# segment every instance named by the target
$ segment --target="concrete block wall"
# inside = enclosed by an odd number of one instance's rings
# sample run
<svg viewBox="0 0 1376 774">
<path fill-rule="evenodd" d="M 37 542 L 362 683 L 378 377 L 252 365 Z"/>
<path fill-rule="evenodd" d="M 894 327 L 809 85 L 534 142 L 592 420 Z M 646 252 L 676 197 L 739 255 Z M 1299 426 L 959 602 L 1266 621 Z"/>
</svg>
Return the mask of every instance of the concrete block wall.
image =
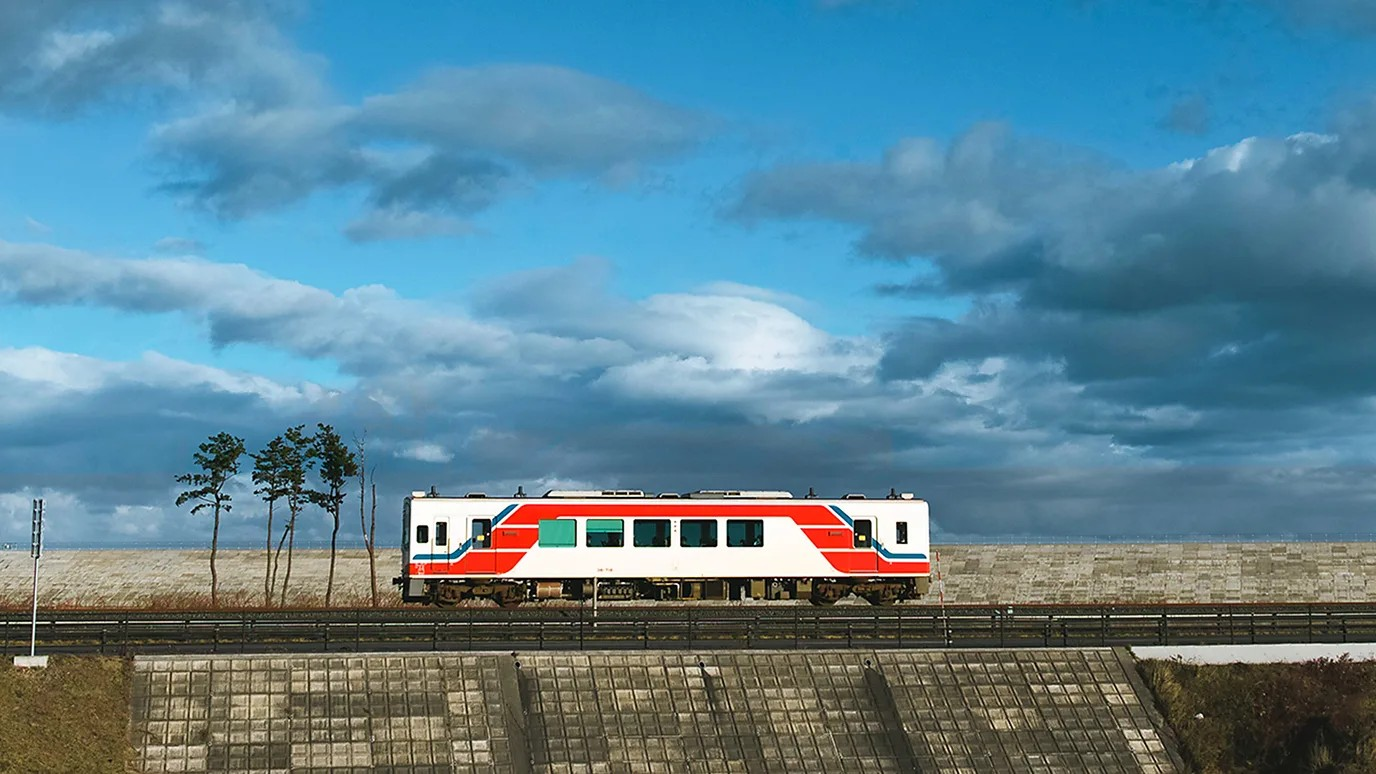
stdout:
<svg viewBox="0 0 1376 774">
<path fill-rule="evenodd" d="M 468 772 L 784 772 L 860 770 L 869 772 L 1176 771 L 1180 763 L 1162 735 L 1160 716 L 1140 699 L 1142 689 L 1125 654 L 1111 649 L 1026 651 L 901 651 L 751 652 L 702 655 L 650 652 L 566 654 L 193 657 L 139 658 L 135 663 L 134 734 L 146 772 Z"/>
<path fill-rule="evenodd" d="M 948 604 L 1312 602 L 1376 602 L 1376 543 L 1176 543 L 1172 544 L 954 545 L 936 547 Z M 208 551 L 56 551 L 45 554 L 40 585 L 41 604 L 143 606 L 158 598 L 209 595 Z M 222 596 L 226 603 L 261 604 L 264 568 L 262 551 L 225 551 L 218 562 Z M 300 604 L 317 604 L 323 596 L 329 563 L 327 551 L 299 551 L 294 560 L 291 599 Z M 27 551 L 0 551 L 0 603 L 26 608 L 30 597 L 31 566 Z M 365 552 L 352 550 L 339 553 L 335 600 L 340 604 L 364 604 L 369 597 L 368 565 Z M 390 580 L 400 570 L 397 550 L 379 550 L 378 574 L 384 605 L 399 602 Z M 920 604 L 935 604 L 939 598 L 936 587 Z"/>
</svg>

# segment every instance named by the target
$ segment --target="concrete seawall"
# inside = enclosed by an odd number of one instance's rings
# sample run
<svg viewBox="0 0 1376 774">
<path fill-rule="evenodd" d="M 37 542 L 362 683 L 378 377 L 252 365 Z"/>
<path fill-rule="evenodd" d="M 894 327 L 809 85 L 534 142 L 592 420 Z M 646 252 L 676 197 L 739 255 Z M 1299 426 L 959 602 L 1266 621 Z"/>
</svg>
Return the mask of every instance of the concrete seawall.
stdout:
<svg viewBox="0 0 1376 774">
<path fill-rule="evenodd" d="M 950 545 L 935 548 L 947 604 L 1312 602 L 1376 602 L 1376 543 L 1325 543 L 1212 543 L 1018 545 Z M 43 605 L 147 605 L 156 600 L 193 602 L 209 593 L 209 551 L 167 550 L 49 551 L 43 559 L 39 598 Z M 218 563 L 222 601 L 228 604 L 261 604 L 263 597 L 263 551 L 221 551 Z M 327 551 L 305 550 L 294 555 L 290 601 L 311 605 L 323 598 L 329 565 Z M 365 551 L 340 551 L 336 573 L 336 601 L 345 604 L 365 603 L 369 596 L 368 566 Z M 0 551 L 0 604 L 16 607 L 29 603 L 31 563 L 25 551 Z M 397 601 L 390 579 L 399 573 L 398 549 L 378 549 L 378 576 L 384 604 Z M 939 586 L 935 585 L 923 604 L 937 603 Z"/>
<path fill-rule="evenodd" d="M 985 651 L 895 651 L 763 652 L 715 654 L 633 653 L 207 657 L 138 658 L 135 662 L 132 729 L 144 771 L 270 771 L 427 773 L 441 771 L 554 772 L 999 772 L 1030 771 L 1175 772 L 1181 762 L 1125 651 L 1053 649 L 1012 653 Z"/>
</svg>

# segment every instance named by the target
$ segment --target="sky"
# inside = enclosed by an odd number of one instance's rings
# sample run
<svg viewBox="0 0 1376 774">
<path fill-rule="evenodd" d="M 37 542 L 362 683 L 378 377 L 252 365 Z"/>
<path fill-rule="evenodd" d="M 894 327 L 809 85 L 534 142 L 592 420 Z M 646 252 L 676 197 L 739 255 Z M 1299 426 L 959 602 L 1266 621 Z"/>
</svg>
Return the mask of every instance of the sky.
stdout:
<svg viewBox="0 0 1376 774">
<path fill-rule="evenodd" d="M 936 541 L 1267 537 L 1376 534 L 1376 468 L 1369 440 L 1376 425 L 1376 4 L 1368 0 L 1040 0 L 1030 3 L 832 0 L 758 3 L 178 1 L 0 0 L 0 544 L 27 545 L 31 499 L 45 498 L 50 546 L 202 545 L 210 520 L 173 504 L 198 442 L 226 430 L 256 449 L 293 424 L 331 423 L 346 439 L 364 435 L 379 486 L 382 541 L 396 542 L 401 498 L 414 489 L 500 494 L 556 488 L 781 489 L 827 495 L 911 491 L 931 502 Z M 244 465 L 221 535 L 229 545 L 257 545 L 264 520 Z M 327 516 L 305 516 L 299 543 L 328 540 Z"/>
</svg>

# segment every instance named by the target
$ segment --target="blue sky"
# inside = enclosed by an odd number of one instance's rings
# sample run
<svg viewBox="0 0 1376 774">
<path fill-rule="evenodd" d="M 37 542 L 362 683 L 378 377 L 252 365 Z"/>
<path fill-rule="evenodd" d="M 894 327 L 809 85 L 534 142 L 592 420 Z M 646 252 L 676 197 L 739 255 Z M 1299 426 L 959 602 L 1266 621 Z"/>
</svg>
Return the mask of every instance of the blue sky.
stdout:
<svg viewBox="0 0 1376 774">
<path fill-rule="evenodd" d="M 256 447 L 292 423 L 326 421 L 373 438 L 389 496 L 434 483 L 453 490 L 570 483 L 669 488 L 914 489 L 931 499 L 943 534 L 966 536 L 1367 532 L 1374 375 L 1366 355 L 1376 139 L 1376 11 L 1360 0 L 1093 2 L 548 3 L 64 2 L 36 6 L 15 0 L 0 13 L 0 389 L 10 396 L 0 431 L 0 543 L 23 528 L 30 497 L 48 496 L 74 515 L 55 538 L 73 543 L 197 541 L 202 526 L 171 509 L 171 480 L 206 433 L 230 428 Z M 257 534 L 247 492 L 230 537 Z"/>
</svg>

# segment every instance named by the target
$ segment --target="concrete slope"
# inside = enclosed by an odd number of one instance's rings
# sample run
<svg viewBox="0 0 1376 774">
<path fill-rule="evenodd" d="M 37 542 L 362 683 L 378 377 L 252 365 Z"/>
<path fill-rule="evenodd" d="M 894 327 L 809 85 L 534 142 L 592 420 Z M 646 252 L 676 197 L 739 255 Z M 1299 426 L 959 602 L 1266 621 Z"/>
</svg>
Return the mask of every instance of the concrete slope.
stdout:
<svg viewBox="0 0 1376 774">
<path fill-rule="evenodd" d="M 523 772 L 994 772 L 1037 771 L 1175 772 L 1181 766 L 1125 652 L 1104 649 L 1027 651 L 755 652 L 694 655 L 648 652 L 612 653 L 200 658 L 140 658 L 135 663 L 134 730 L 143 765 L 148 772 L 183 771 Z"/>
</svg>

